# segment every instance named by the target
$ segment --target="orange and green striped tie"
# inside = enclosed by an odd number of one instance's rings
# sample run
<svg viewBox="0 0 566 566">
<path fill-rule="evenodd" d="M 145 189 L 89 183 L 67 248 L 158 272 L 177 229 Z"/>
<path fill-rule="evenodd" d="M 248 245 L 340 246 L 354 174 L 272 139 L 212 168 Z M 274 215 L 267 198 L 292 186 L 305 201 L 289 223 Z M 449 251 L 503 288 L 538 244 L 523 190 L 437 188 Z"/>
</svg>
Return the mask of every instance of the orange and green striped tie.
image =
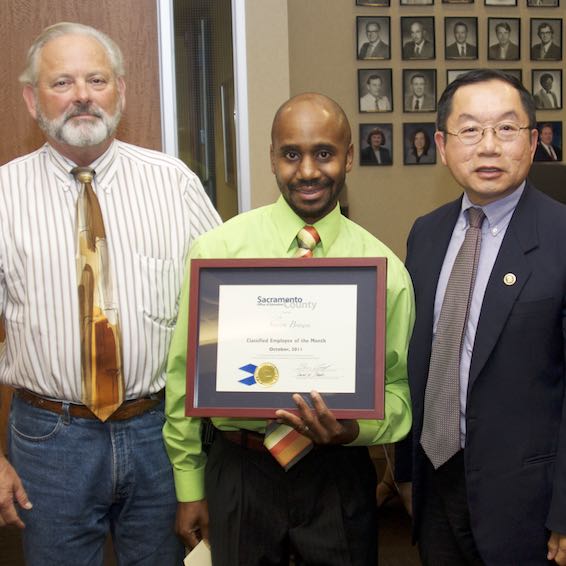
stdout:
<svg viewBox="0 0 566 566">
<path fill-rule="evenodd" d="M 266 428 L 264 443 L 273 456 L 286 471 L 288 470 L 311 450 L 313 446 L 312 441 L 307 437 L 303 435 L 293 428 L 284 424 L 280 424 L 275 421 L 269 421 Z M 294 257 L 303 258 L 309 258 L 313 257 L 313 250 L 320 241 L 320 237 L 316 229 L 312 226 L 306 225 L 299 232 L 296 236 L 298 247 Z"/>
</svg>

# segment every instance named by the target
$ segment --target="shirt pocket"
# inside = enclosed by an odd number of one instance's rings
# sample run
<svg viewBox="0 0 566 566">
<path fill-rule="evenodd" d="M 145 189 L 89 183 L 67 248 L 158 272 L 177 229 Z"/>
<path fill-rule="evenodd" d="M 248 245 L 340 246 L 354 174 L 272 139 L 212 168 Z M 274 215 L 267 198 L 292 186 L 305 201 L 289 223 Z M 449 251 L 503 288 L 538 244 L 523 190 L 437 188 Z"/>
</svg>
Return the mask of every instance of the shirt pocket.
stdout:
<svg viewBox="0 0 566 566">
<path fill-rule="evenodd" d="M 171 258 L 156 258 L 137 254 L 141 281 L 141 308 L 145 316 L 158 324 L 171 326 L 175 324 L 177 316 L 177 300 L 179 292 L 179 262 Z"/>
</svg>

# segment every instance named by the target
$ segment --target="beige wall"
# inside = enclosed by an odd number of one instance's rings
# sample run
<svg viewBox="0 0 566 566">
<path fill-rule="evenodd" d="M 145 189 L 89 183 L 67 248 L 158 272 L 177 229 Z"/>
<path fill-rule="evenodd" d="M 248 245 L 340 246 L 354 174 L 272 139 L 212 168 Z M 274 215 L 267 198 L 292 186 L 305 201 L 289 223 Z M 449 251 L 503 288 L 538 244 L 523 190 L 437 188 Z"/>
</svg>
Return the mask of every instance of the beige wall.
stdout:
<svg viewBox="0 0 566 566">
<path fill-rule="evenodd" d="M 391 0 L 391 8 L 356 7 L 355 0 L 246 0 L 247 21 L 250 115 L 250 148 L 252 163 L 252 207 L 272 202 L 277 194 L 268 160 L 269 128 L 275 110 L 288 95 L 306 91 L 320 91 L 336 99 L 344 108 L 351 122 L 356 146 L 359 124 L 374 122 L 393 123 L 394 165 L 385 167 L 359 167 L 359 158 L 348 178 L 347 196 L 351 218 L 385 241 L 399 256 L 404 257 L 406 237 L 415 218 L 458 196 L 461 192 L 441 162 L 431 166 L 402 166 L 402 122 L 434 122 L 435 113 L 409 114 L 402 113 L 402 68 L 437 68 L 437 93 L 441 93 L 446 84 L 446 68 L 469 68 L 487 65 L 485 48 L 487 17 L 521 17 L 522 61 L 506 63 L 505 68 L 523 68 L 523 82 L 530 89 L 531 68 L 561 68 L 561 63 L 545 64 L 529 62 L 529 18 L 561 17 L 561 11 L 549 9 L 527 9 L 523 0 L 514 8 L 487 8 L 479 1 L 472 5 L 444 5 L 438 0 L 434 6 L 399 6 L 399 0 Z M 393 68 L 394 112 L 364 115 L 358 113 L 357 72 L 361 68 Z M 399 33 L 401 15 L 406 16 L 420 15 L 435 16 L 437 58 L 433 61 L 401 61 Z M 478 16 L 480 60 L 465 64 L 444 61 L 444 16 Z M 391 16 L 392 57 L 390 61 L 357 61 L 356 56 L 356 16 Z M 539 120 L 565 120 L 565 111 L 540 112 Z M 501 67 L 490 61 L 489 66 Z"/>
<path fill-rule="evenodd" d="M 253 208 L 273 202 L 279 193 L 270 169 L 269 158 L 269 145 L 271 124 L 275 111 L 290 95 L 287 5 L 286 0 L 246 0 L 246 22 L 248 82 L 249 144 L 252 186 L 251 191 L 251 204 Z"/>
</svg>

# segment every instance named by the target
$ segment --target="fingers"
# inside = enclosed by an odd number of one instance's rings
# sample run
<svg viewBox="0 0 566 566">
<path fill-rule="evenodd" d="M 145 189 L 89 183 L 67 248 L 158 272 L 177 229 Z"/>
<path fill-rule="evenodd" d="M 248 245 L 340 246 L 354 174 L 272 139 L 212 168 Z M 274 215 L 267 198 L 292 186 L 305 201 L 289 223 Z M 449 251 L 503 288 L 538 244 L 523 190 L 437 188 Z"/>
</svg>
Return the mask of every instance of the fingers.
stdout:
<svg viewBox="0 0 566 566">
<path fill-rule="evenodd" d="M 547 556 L 548 560 L 554 560 L 558 564 L 562 566 L 566 565 L 566 536 L 556 532 L 552 532 L 548 542 L 548 554 Z"/>
<path fill-rule="evenodd" d="M 22 529 L 26 526 L 18 515 L 15 504 L 15 500 L 23 508 L 27 510 L 33 508 L 24 489 L 21 481 L 15 470 L 5 458 L 0 457 L 0 526 L 8 525 L 12 525 Z"/>
</svg>

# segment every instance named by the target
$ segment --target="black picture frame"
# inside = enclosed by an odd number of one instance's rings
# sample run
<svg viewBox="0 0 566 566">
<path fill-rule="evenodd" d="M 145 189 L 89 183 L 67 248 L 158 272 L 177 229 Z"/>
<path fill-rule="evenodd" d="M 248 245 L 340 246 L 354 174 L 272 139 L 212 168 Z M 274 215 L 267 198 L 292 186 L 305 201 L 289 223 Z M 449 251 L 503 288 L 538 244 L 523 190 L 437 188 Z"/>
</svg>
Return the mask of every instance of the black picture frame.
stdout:
<svg viewBox="0 0 566 566">
<path fill-rule="evenodd" d="M 543 110 L 548 111 L 563 109 L 562 98 L 562 69 L 532 69 L 531 74 L 531 90 L 536 106 L 537 110 Z"/>
<path fill-rule="evenodd" d="M 561 61 L 563 51 L 562 32 L 563 22 L 562 18 L 530 18 L 530 60 L 544 62 Z"/>
<path fill-rule="evenodd" d="M 517 0 L 484 0 L 484 6 L 499 7 L 512 7 L 517 6 Z"/>
<path fill-rule="evenodd" d="M 447 86 L 452 82 L 459 76 L 463 74 L 472 70 L 474 70 L 470 68 L 466 68 L 468 69 L 447 69 L 446 72 L 446 86 Z"/>
<path fill-rule="evenodd" d="M 356 5 L 358 6 L 379 7 L 389 7 L 390 5 L 390 0 L 356 0 Z"/>
<path fill-rule="evenodd" d="M 403 111 L 408 113 L 412 112 L 416 113 L 431 112 L 436 112 L 437 96 L 436 69 L 403 69 Z M 416 98 L 420 98 L 420 104 L 416 104 Z"/>
<path fill-rule="evenodd" d="M 442 4 L 474 4 L 475 2 L 475 0 L 442 0 Z"/>
<path fill-rule="evenodd" d="M 436 56 L 436 49 L 434 16 L 402 16 L 400 19 L 401 33 L 401 51 L 403 60 L 433 60 Z"/>
<path fill-rule="evenodd" d="M 560 4 L 560 0 L 526 0 L 526 6 L 530 8 L 557 8 Z"/>
<path fill-rule="evenodd" d="M 400 6 L 415 6 L 434 5 L 434 0 L 400 0 Z"/>
<path fill-rule="evenodd" d="M 444 17 L 444 34 L 445 40 L 444 53 L 445 59 L 461 61 L 474 60 L 478 58 L 479 35 L 478 32 L 478 17 Z"/>
<path fill-rule="evenodd" d="M 386 313 L 386 279 L 387 263 L 385 258 L 366 258 L 204 259 L 191 261 L 189 330 L 188 335 L 187 392 L 185 409 L 187 416 L 216 416 L 274 418 L 276 409 L 286 409 L 296 413 L 296 407 L 292 399 L 292 392 L 283 392 L 267 387 L 263 388 L 251 366 L 255 369 L 270 362 L 276 364 L 284 357 L 299 361 L 305 356 L 289 347 L 287 353 L 260 344 L 252 360 L 244 354 L 233 361 L 234 369 L 228 373 L 235 386 L 227 390 L 217 385 L 217 363 L 222 345 L 219 338 L 220 314 L 220 289 L 224 286 L 254 285 L 258 286 L 307 285 L 312 288 L 330 285 L 352 285 L 356 287 L 355 339 L 355 387 L 352 393 L 322 393 L 328 406 L 338 418 L 384 418 L 385 325 Z M 293 336 L 304 334 L 309 344 L 309 335 L 300 329 L 293 329 Z M 278 320 L 282 315 L 270 302 L 265 308 L 275 309 Z M 288 327 L 281 332 L 290 332 Z"/>
<path fill-rule="evenodd" d="M 393 164 L 393 125 L 390 123 L 363 123 L 359 125 L 359 140 L 360 156 L 359 160 L 360 166 L 388 166 Z"/>
<path fill-rule="evenodd" d="M 563 134 L 562 121 L 539 121 L 536 126 L 539 133 L 537 148 L 535 152 L 534 161 L 538 163 L 543 163 L 554 164 L 561 163 L 563 159 Z M 542 141 L 552 146 L 556 160 L 551 154 L 543 145 Z M 550 133 L 550 139 L 546 138 Z"/>
<path fill-rule="evenodd" d="M 358 69 L 358 100 L 360 113 L 381 113 L 393 111 L 393 91 L 392 70 L 388 68 L 373 68 L 371 69 Z"/>
<path fill-rule="evenodd" d="M 489 17 L 487 23 L 487 56 L 488 60 L 499 61 L 516 61 L 520 60 L 521 46 L 521 33 L 520 18 L 513 18 Z M 502 48 L 506 49 L 502 53 Z"/>
<path fill-rule="evenodd" d="M 419 123 L 403 123 L 403 149 L 404 165 L 432 165 L 436 164 L 436 145 L 434 139 L 434 135 L 436 128 L 434 122 L 421 122 Z"/>
<path fill-rule="evenodd" d="M 390 16 L 356 16 L 356 31 L 357 45 L 356 56 L 358 60 L 387 60 L 391 58 L 390 33 Z"/>
</svg>

